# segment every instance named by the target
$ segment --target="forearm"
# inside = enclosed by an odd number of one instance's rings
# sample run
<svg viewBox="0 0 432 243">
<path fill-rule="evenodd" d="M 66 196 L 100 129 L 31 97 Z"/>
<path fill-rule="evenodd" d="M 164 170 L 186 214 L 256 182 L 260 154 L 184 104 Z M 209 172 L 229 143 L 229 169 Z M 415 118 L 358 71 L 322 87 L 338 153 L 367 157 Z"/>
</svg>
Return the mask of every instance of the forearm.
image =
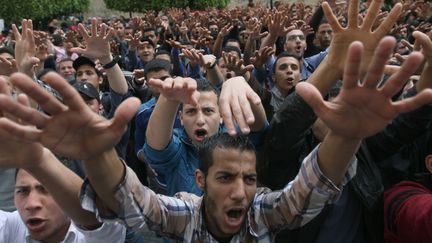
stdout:
<svg viewBox="0 0 432 243">
<path fill-rule="evenodd" d="M 127 93 L 128 89 L 127 81 L 119 65 L 115 64 L 113 67 L 105 69 L 109 85 L 113 91 L 114 91 L 119 94 L 123 95 Z M 113 59 L 111 55 L 108 56 L 100 59 L 100 60 L 102 64 L 106 64 L 112 61 Z"/>
<path fill-rule="evenodd" d="M 146 132 L 146 141 L 148 145 L 152 148 L 156 150 L 163 150 L 167 146 L 170 141 L 172 136 L 173 128 L 177 113 L 180 103 L 176 101 L 169 101 L 162 95 L 161 94 L 151 115 Z"/>
<path fill-rule="evenodd" d="M 83 161 L 87 176 L 93 189 L 95 190 L 98 196 L 101 200 L 109 209 L 118 214 L 119 203 L 115 197 L 115 193 L 119 185 L 123 179 L 125 172 L 125 167 L 123 163 L 118 156 L 114 148 L 101 154 Z"/>
<path fill-rule="evenodd" d="M 278 36 L 277 36 L 273 34 L 269 33 L 267 36 L 267 37 L 264 38 L 260 47 L 260 50 L 264 48 L 266 46 L 271 47 L 272 47 L 272 49 L 275 44 L 277 40 Z"/>
<path fill-rule="evenodd" d="M 213 48 L 213 55 L 215 55 L 217 59 L 220 58 L 221 58 L 222 54 L 222 49 L 223 39 L 224 37 L 220 35 L 218 35 L 214 43 Z"/>
<path fill-rule="evenodd" d="M 81 208 L 78 195 L 83 182 L 81 178 L 62 164 L 48 149 L 44 149 L 42 160 L 42 163 L 36 167 L 29 168 L 28 171 L 44 185 L 64 212 L 77 224 L 89 228 L 98 227 L 100 224 L 93 213 L 87 211 Z"/>
<path fill-rule="evenodd" d="M 215 86 L 217 86 L 224 81 L 224 78 L 217 64 L 212 68 L 207 68 L 206 71 L 207 71 L 206 74 L 208 80 Z"/>
<path fill-rule="evenodd" d="M 252 39 L 254 38 L 248 38 L 246 42 L 244 50 L 244 54 L 243 58 L 245 65 L 247 65 L 251 63 L 250 60 L 255 50 L 255 40 Z"/>
<path fill-rule="evenodd" d="M 342 79 L 342 71 L 336 68 L 331 65 L 332 61 L 328 58 L 325 58 L 318 67 L 306 81 L 314 85 L 320 92 L 322 96 L 325 96 L 336 83 L 338 79 L 339 80 Z"/>
<path fill-rule="evenodd" d="M 320 147 L 318 155 L 318 163 L 320 168 L 324 175 L 332 181 L 336 185 L 340 184 L 350 164 L 349 164 L 352 158 L 357 151 L 359 147 L 361 140 L 357 139 L 353 139 L 340 136 L 330 131 L 325 138 Z"/>
</svg>

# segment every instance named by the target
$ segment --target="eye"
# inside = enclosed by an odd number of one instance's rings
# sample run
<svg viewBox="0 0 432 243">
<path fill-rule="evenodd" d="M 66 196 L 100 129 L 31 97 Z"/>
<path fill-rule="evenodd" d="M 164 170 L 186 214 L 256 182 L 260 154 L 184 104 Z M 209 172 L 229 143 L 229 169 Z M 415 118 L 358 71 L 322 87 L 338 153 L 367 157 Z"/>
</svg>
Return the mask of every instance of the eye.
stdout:
<svg viewBox="0 0 432 243">
<path fill-rule="evenodd" d="M 245 179 L 245 183 L 249 185 L 252 185 L 256 184 L 256 177 L 246 177 Z"/>
<path fill-rule="evenodd" d="M 17 194 L 24 195 L 28 194 L 29 190 L 25 188 L 22 188 L 18 189 L 14 192 Z"/>
<path fill-rule="evenodd" d="M 228 183 L 230 181 L 231 177 L 230 175 L 225 175 L 218 177 L 217 180 L 222 183 Z"/>
</svg>

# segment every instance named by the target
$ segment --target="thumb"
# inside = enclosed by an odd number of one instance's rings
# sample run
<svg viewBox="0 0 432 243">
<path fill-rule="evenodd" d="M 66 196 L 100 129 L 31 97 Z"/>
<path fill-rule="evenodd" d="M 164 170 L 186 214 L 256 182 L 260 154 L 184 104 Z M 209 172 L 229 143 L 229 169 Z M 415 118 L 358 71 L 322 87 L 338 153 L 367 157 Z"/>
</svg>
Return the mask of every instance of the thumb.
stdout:
<svg viewBox="0 0 432 243">
<path fill-rule="evenodd" d="M 324 112 L 325 108 L 326 107 L 323 99 L 321 94 L 315 86 L 309 83 L 305 82 L 301 82 L 296 85 L 295 90 L 296 88 L 296 93 L 301 96 L 306 103 L 312 108 L 317 116 L 319 116 Z"/>
<path fill-rule="evenodd" d="M 112 123 L 110 127 L 111 129 L 116 130 L 120 130 L 125 129 L 125 128 L 129 122 L 135 115 L 141 103 L 139 99 L 134 97 L 133 98 L 129 98 L 124 101 L 120 105 L 116 110 L 113 118 L 112 119 Z"/>
</svg>

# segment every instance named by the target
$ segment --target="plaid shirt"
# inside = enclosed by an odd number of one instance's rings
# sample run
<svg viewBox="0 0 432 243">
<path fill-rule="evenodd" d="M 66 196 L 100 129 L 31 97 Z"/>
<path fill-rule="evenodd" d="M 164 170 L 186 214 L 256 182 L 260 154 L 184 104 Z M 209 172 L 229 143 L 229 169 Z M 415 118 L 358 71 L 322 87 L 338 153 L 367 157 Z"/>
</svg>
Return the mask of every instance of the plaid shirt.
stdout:
<svg viewBox="0 0 432 243">
<path fill-rule="evenodd" d="M 272 242 L 276 233 L 286 228 L 297 228 L 304 225 L 318 215 L 326 204 L 335 202 L 338 198 L 344 185 L 355 175 L 358 160 L 353 156 L 348 170 L 339 188 L 323 175 L 318 166 L 318 145 L 304 161 L 297 177 L 282 190 L 273 192 L 265 188 L 258 188 L 242 229 L 232 237 L 231 242 Z M 176 242 L 217 242 L 208 231 L 205 222 L 202 207 L 202 198 L 190 193 L 179 193 L 174 197 L 159 195 L 142 185 L 131 169 L 127 168 L 124 180 L 120 185 L 115 195 L 120 204 L 118 215 L 102 215 L 102 210 L 98 211 L 94 202 L 95 194 L 88 182 L 84 183 L 81 193 L 81 203 L 83 208 L 96 213 L 99 220 L 106 221 L 116 220 L 138 231 L 147 224 L 150 229 Z"/>
</svg>

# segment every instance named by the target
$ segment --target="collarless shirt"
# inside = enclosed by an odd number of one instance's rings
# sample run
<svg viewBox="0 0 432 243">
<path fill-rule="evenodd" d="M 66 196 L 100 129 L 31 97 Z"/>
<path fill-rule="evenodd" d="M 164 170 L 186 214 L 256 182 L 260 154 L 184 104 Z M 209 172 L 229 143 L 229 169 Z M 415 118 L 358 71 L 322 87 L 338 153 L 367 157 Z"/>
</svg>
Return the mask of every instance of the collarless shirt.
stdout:
<svg viewBox="0 0 432 243">
<path fill-rule="evenodd" d="M 124 242 L 126 234 L 126 228 L 122 225 L 118 223 L 105 223 L 97 229 L 93 230 L 85 230 L 79 227 L 72 222 L 64 239 L 59 243 L 95 243 L 118 242 Z M 27 228 L 19 215 L 18 211 L 11 212 L 11 213 L 0 211 L 0 238 L 2 243 L 39 243 L 41 242 L 31 238 Z"/>
</svg>

